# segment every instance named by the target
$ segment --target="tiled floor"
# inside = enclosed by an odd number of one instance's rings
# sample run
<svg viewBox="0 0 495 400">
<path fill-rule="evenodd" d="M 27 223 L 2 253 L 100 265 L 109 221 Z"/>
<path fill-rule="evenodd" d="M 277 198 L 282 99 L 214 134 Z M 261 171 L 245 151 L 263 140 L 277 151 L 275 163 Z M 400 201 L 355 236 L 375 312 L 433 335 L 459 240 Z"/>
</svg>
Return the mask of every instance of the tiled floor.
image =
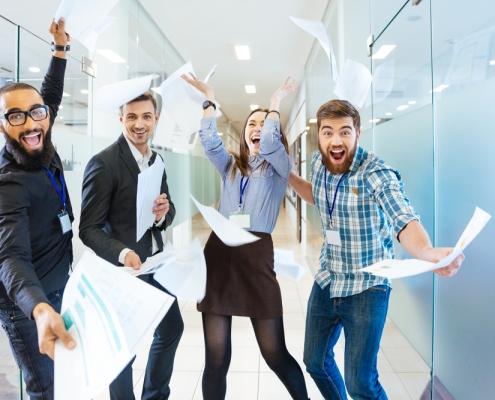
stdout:
<svg viewBox="0 0 495 400">
<path fill-rule="evenodd" d="M 282 400 L 291 398 L 274 373 L 270 371 L 260 354 L 250 322 L 247 318 L 234 317 L 232 337 L 233 345 L 233 355 L 228 377 L 227 400 Z M 378 365 L 380 380 L 386 391 L 390 400 L 405 400 L 418 399 L 429 378 L 429 369 L 391 321 L 387 321 L 382 340 L 379 354 Z M 204 365 L 204 347 L 200 313 L 196 312 L 196 306 L 193 302 L 179 301 L 180 306 L 185 325 L 185 330 L 176 356 L 173 376 L 171 382 L 172 400 L 202 400 L 201 385 L 201 378 Z M 278 277 L 282 292 L 286 340 L 289 350 L 302 367 L 304 328 L 307 302 L 313 282 L 313 278 L 309 270 L 298 283 L 284 277 Z M 275 247 L 294 250 L 296 261 L 307 268 L 306 254 L 313 266 L 317 266 L 317 250 L 313 248 L 304 249 L 295 239 L 295 231 L 286 213 L 282 209 L 273 237 Z M 18 399 L 18 373 L 9 351 L 5 335 L 0 335 L 0 393 L 0 399 Z M 134 378 L 136 399 L 140 399 L 144 370 L 152 337 L 138 352 L 134 367 Z M 189 232 L 204 244 L 210 231 L 199 215 L 192 219 L 191 229 L 182 229 L 180 235 Z M 312 400 L 322 398 L 309 375 L 305 373 L 309 394 Z M 343 371 L 343 340 L 342 337 L 335 351 L 339 366 Z M 94 400 L 109 400 L 108 393 L 104 392 Z M 180 241 L 185 243 L 188 239 L 174 237 L 174 244 Z M 318 246 L 322 243 L 314 243 Z"/>
</svg>

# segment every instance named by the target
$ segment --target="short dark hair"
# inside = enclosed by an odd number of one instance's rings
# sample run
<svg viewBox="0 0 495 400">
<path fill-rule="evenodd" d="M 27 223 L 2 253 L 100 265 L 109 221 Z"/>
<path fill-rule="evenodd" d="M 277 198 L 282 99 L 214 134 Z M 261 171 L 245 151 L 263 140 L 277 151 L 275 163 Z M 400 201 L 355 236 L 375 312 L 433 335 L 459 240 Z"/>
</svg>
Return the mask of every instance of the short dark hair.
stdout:
<svg viewBox="0 0 495 400">
<path fill-rule="evenodd" d="M 321 120 L 324 118 L 331 118 L 329 119 L 348 117 L 352 118 L 354 127 L 357 132 L 360 128 L 360 114 L 352 104 L 345 100 L 331 100 L 324 104 L 320 107 L 317 113 L 317 128 L 318 133 L 321 125 Z"/>
<path fill-rule="evenodd" d="M 19 90 L 33 90 L 35 91 L 41 96 L 40 92 L 36 88 L 31 85 L 21 82 L 15 82 L 4 85 L 3 87 L 0 87 L 0 96 L 1 96 L 6 93 Z"/>
<path fill-rule="evenodd" d="M 123 115 L 123 109 L 124 105 L 135 102 L 148 101 L 149 99 L 152 103 L 154 108 L 155 115 L 157 111 L 157 104 L 156 100 L 151 92 L 148 91 L 130 101 L 126 103 L 119 108 L 119 111 L 120 115 Z"/>
</svg>

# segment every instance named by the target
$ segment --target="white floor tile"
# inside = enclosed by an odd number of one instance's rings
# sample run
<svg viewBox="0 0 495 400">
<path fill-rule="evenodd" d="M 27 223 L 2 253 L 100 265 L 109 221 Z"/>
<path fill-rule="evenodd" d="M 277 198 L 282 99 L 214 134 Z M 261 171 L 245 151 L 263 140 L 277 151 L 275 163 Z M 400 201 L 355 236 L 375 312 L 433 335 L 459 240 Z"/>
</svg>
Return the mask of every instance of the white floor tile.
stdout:
<svg viewBox="0 0 495 400">
<path fill-rule="evenodd" d="M 258 372 L 260 363 L 260 353 L 258 348 L 242 347 L 234 347 L 232 350 L 232 357 L 230 366 L 229 371 L 234 372 Z"/>
<path fill-rule="evenodd" d="M 403 385 L 412 399 L 419 399 L 424 390 L 428 384 L 430 379 L 430 373 L 397 373 Z"/>
<path fill-rule="evenodd" d="M 387 394 L 389 400 L 412 400 L 396 373 L 384 373 L 379 375 L 379 380 Z"/>
<path fill-rule="evenodd" d="M 204 366 L 205 354 L 204 347 L 190 347 L 179 345 L 174 362 L 174 371 L 181 371 L 198 372 L 202 371 Z"/>
<path fill-rule="evenodd" d="M 423 360 L 413 348 L 409 347 L 410 348 L 382 348 L 384 354 L 391 365 L 395 372 L 410 373 L 427 373 L 431 370 L 429 368 Z"/>
<path fill-rule="evenodd" d="M 411 347 L 410 343 L 406 339 L 399 330 L 398 328 L 394 327 L 385 327 L 383 333 L 380 345 L 382 348 L 389 347 Z"/>
</svg>

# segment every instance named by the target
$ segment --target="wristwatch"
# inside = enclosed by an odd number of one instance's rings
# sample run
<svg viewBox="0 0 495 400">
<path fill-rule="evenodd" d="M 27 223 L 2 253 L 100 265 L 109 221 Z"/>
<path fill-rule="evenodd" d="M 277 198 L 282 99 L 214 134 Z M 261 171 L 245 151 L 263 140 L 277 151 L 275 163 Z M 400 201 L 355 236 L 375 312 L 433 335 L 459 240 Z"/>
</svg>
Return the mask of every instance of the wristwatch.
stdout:
<svg viewBox="0 0 495 400">
<path fill-rule="evenodd" d="M 51 45 L 51 50 L 54 51 L 70 51 L 70 45 L 68 45 L 68 44 L 64 46 L 62 45 L 57 45 L 52 42 Z"/>
<path fill-rule="evenodd" d="M 203 103 L 202 108 L 203 106 L 203 110 L 205 110 L 209 107 L 212 106 L 216 111 L 216 104 L 214 102 L 207 100 Z"/>
</svg>

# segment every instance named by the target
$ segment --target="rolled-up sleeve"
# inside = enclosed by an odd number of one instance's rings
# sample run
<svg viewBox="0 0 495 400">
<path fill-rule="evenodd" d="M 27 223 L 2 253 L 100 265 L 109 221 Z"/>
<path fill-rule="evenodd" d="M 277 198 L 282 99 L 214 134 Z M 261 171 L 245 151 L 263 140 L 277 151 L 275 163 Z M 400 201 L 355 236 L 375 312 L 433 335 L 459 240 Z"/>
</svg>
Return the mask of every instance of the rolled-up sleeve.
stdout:
<svg viewBox="0 0 495 400">
<path fill-rule="evenodd" d="M 420 217 L 414 210 L 405 194 L 403 184 L 399 172 L 386 168 L 371 171 L 367 181 L 370 191 L 385 214 L 393 229 L 396 238 L 404 227 L 411 221 L 419 221 Z"/>
<path fill-rule="evenodd" d="M 199 132 L 201 142 L 207 156 L 219 172 L 223 178 L 226 175 L 232 162 L 232 157 L 225 148 L 220 137 L 219 138 L 215 117 L 203 118 L 201 121 L 201 128 Z"/>
<path fill-rule="evenodd" d="M 288 179 L 291 169 L 291 161 L 281 140 L 280 122 L 271 118 L 267 118 L 262 129 L 260 139 L 260 156 L 269 162 L 281 177 Z"/>
</svg>

